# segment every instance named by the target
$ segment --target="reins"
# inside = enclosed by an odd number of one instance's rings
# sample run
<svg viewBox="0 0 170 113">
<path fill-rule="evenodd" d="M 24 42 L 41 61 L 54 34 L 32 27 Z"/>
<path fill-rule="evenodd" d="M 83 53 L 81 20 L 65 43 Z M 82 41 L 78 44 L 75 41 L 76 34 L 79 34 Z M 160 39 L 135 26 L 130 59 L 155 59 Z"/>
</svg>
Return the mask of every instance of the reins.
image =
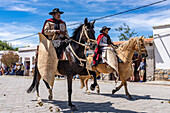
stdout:
<svg viewBox="0 0 170 113">
<path fill-rule="evenodd" d="M 90 41 L 94 41 L 93 42 L 97 40 L 90 39 L 87 34 L 87 31 L 85 30 L 86 28 L 84 24 L 82 27 L 82 30 L 80 36 L 79 42 L 72 39 L 67 35 L 65 35 L 66 37 L 70 39 L 74 42 L 80 45 L 85 47 L 85 53 L 84 51 L 85 55 L 86 57 L 86 50 L 88 46 L 88 44 Z M 82 61 L 86 62 L 87 60 L 79 57 L 78 55 L 77 57 L 77 55 L 73 49 L 70 43 L 69 44 L 70 49 L 74 55 L 80 62 L 80 66 L 84 66 L 82 62 Z M 87 38 L 87 45 L 85 44 L 83 44 L 80 42 L 82 38 L 83 33 L 84 33 L 86 38 Z"/>
<path fill-rule="evenodd" d="M 82 62 L 83 61 L 87 62 L 86 61 L 88 60 L 84 59 L 83 59 L 77 56 L 77 55 L 74 51 L 70 43 L 69 44 L 70 49 L 74 55 L 80 62 L 80 66 L 84 66 Z"/>
</svg>

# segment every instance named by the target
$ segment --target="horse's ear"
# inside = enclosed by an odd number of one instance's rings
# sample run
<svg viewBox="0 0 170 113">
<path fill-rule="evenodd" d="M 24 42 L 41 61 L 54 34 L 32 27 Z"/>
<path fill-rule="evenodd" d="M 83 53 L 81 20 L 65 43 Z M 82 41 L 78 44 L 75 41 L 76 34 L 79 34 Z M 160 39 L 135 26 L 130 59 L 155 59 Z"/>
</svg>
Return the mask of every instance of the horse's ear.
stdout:
<svg viewBox="0 0 170 113">
<path fill-rule="evenodd" d="M 143 35 L 144 36 L 143 34 L 139 39 L 143 39 Z"/>
<path fill-rule="evenodd" d="M 94 24 L 96 20 L 95 19 L 92 23 L 93 27 L 94 25 Z"/>
<path fill-rule="evenodd" d="M 87 25 L 88 21 L 87 17 L 86 19 L 85 17 L 84 24 Z"/>
</svg>

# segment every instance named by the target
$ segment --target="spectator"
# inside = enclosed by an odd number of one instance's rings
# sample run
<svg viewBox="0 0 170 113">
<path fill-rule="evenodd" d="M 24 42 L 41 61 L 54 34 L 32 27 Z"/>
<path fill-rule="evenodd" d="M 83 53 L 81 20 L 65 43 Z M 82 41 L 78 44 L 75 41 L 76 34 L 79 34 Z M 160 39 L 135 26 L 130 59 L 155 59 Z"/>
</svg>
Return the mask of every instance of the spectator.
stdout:
<svg viewBox="0 0 170 113">
<path fill-rule="evenodd" d="M 11 72 L 10 74 L 13 75 L 15 74 L 14 64 L 12 64 L 10 68 Z"/>
<path fill-rule="evenodd" d="M 145 73 L 146 65 L 145 60 L 146 59 L 142 58 L 142 62 L 140 62 L 140 64 L 138 68 L 140 80 L 140 82 L 143 82 L 143 78 Z"/>
<path fill-rule="evenodd" d="M 0 70 L 1 68 L 0 72 L 1 70 L 1 75 L 5 74 L 4 73 L 3 67 L 1 66 Z"/>
<path fill-rule="evenodd" d="M 13 69 L 15 76 L 16 74 L 17 66 L 17 62 L 15 65 L 14 63 L 14 67 Z"/>
<path fill-rule="evenodd" d="M 34 75 L 35 65 L 35 63 L 33 61 L 32 68 L 32 75 Z"/>
<path fill-rule="evenodd" d="M 8 68 L 5 64 L 4 68 L 5 66 L 5 71 L 4 69 L 5 73 L 3 74 L 8 75 L 9 73 L 9 66 Z"/>
<path fill-rule="evenodd" d="M 133 61 L 132 66 L 132 75 L 130 79 L 130 82 L 134 82 L 135 80 L 134 74 L 135 70 L 135 63 Z"/>
<path fill-rule="evenodd" d="M 21 69 L 19 64 L 17 62 L 16 66 L 17 64 L 16 69 L 16 75 L 20 75 L 20 73 Z"/>
<path fill-rule="evenodd" d="M 25 68 L 22 62 L 21 64 L 21 68 L 20 75 L 23 76 L 24 74 L 24 70 Z"/>
<path fill-rule="evenodd" d="M 29 76 L 29 71 L 30 67 L 28 63 L 26 65 L 26 75 Z"/>
<path fill-rule="evenodd" d="M 0 75 L 4 75 L 2 73 L 2 68 L 1 70 L 2 66 L 1 65 L 0 70 Z"/>
</svg>

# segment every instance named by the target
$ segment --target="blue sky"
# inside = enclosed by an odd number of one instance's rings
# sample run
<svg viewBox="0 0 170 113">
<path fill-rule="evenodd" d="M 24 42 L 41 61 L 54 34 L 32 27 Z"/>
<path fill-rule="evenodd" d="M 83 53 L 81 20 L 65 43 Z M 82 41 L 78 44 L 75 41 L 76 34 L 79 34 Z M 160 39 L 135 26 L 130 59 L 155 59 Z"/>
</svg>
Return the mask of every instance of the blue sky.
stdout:
<svg viewBox="0 0 170 113">
<path fill-rule="evenodd" d="M 77 22 L 83 22 L 87 16 L 89 20 L 108 15 L 116 13 L 141 6 L 155 2 L 160 0 L 0 0 L 0 40 L 6 40 L 6 41 L 34 34 L 40 32 L 43 26 L 45 20 L 52 17 L 48 13 L 52 11 L 53 8 L 58 8 L 65 13 L 61 15 L 61 19 L 65 21 L 67 25 Z M 95 25 L 96 37 L 97 37 L 102 26 L 107 26 L 112 28 L 109 33 L 113 41 L 118 41 L 119 32 L 115 31 L 114 29 L 122 25 L 125 23 L 130 26 L 131 29 L 135 29 L 138 35 L 146 35 L 144 36 L 152 35 L 152 27 L 159 25 L 170 24 L 170 0 L 165 1 L 165 2 L 149 7 L 128 13 L 121 15 L 115 16 L 100 20 L 96 21 Z M 38 45 L 39 42 L 38 35 L 29 38 L 15 41 L 9 41 L 15 47 L 25 46 L 29 45 L 31 46 Z M 75 28 L 79 25 L 77 25 L 68 27 L 69 35 L 71 36 L 74 28 Z"/>
</svg>

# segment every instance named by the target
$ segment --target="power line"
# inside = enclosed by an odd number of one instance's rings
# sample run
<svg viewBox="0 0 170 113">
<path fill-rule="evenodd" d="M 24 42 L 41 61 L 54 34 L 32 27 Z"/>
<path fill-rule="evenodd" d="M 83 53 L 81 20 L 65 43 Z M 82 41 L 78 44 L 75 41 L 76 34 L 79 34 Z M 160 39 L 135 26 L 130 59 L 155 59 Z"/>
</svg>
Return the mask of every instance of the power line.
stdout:
<svg viewBox="0 0 170 113">
<path fill-rule="evenodd" d="M 110 15 L 102 17 L 100 17 L 95 19 L 89 20 L 91 21 L 98 20 L 110 17 L 122 14 L 130 12 L 136 10 L 147 7 L 157 4 L 167 1 L 168 0 L 162 0 L 157 2 L 156 2 L 146 5 L 132 9 L 125 11 L 117 13 Z M 37 35 L 37 33 L 35 34 L 23 37 L 10 40 L 7 41 L 13 41 L 22 39 L 29 38 L 29 37 Z M 71 26 L 79 24 L 83 23 L 82 22 L 79 22 L 75 23 L 67 25 L 67 26 Z"/>
<path fill-rule="evenodd" d="M 102 17 L 100 17 L 95 19 L 89 20 L 91 21 L 98 20 L 110 17 L 118 15 L 129 12 L 143 8 L 157 4 L 162 3 L 160 2 L 164 2 L 167 0 L 163 0 L 161 1 L 155 2 L 150 4 L 139 7 L 125 11 L 114 14 Z M 79 22 L 75 23 L 67 25 L 67 26 L 78 25 L 76 24 L 80 24 L 83 22 Z"/>
<path fill-rule="evenodd" d="M 6 40 L 8 41 L 12 41 L 19 40 L 31 37 L 39 34 L 37 33 L 35 34 L 34 34 L 27 36 L 23 37 L 10 40 Z"/>
<path fill-rule="evenodd" d="M 162 2 L 166 1 L 167 0 L 164 0 L 156 2 L 150 4 L 139 7 L 125 11 L 114 14 L 102 17 L 100 17 L 89 21 L 91 21 L 98 20 L 110 17 L 118 15 L 129 12 L 143 8 L 157 4 L 161 3 Z"/>
</svg>

